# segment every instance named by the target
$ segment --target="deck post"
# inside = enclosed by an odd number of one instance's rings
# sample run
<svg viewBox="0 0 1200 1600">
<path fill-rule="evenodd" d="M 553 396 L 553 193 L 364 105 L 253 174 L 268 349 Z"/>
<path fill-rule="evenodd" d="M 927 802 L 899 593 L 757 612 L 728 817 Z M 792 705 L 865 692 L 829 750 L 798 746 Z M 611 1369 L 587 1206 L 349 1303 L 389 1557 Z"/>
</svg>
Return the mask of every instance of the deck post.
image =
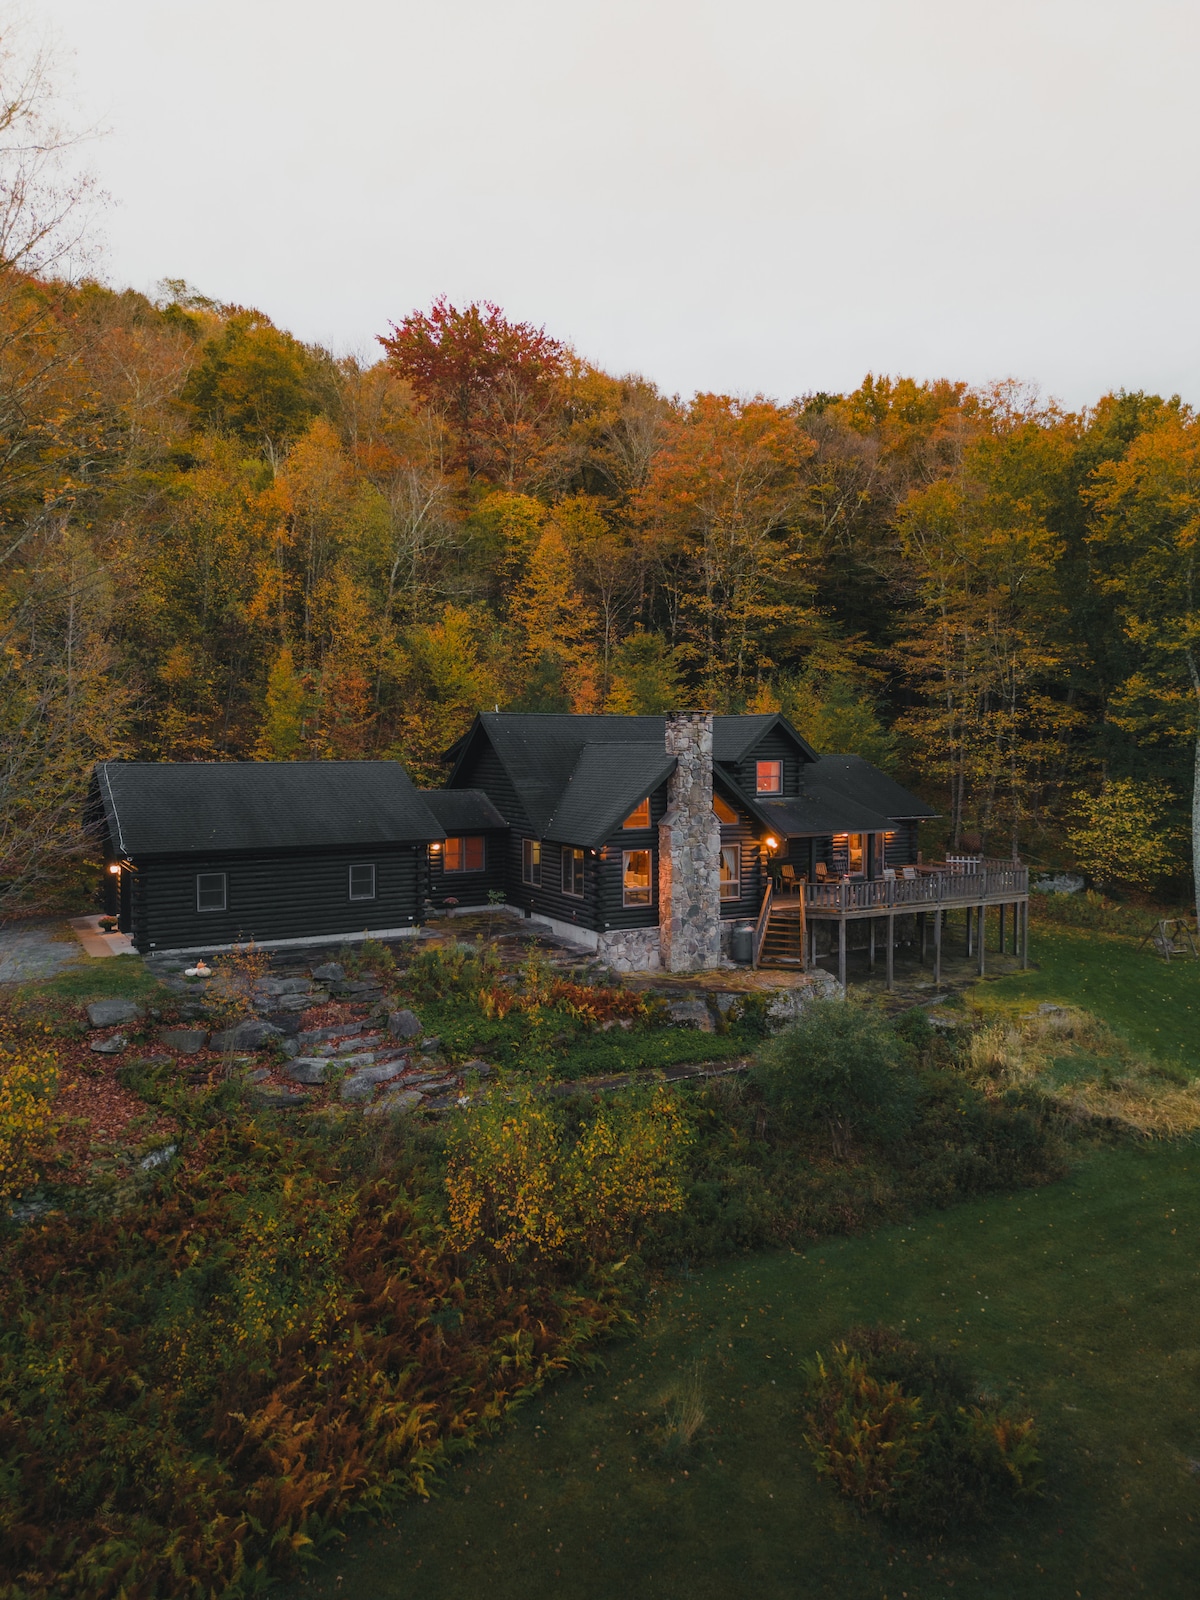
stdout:
<svg viewBox="0 0 1200 1600">
<path fill-rule="evenodd" d="M 965 909 L 966 937 L 966 955 L 969 960 L 974 953 L 973 924 L 972 909 L 968 905 Z"/>
<path fill-rule="evenodd" d="M 1027 898 L 1022 904 L 1022 935 L 1021 940 L 1022 968 L 1026 969 L 1028 965 L 1028 934 L 1029 912 L 1029 902 Z"/>
<path fill-rule="evenodd" d="M 840 983 L 844 990 L 846 983 L 847 959 L 846 919 L 844 915 L 838 919 L 838 975 Z"/>
<path fill-rule="evenodd" d="M 941 945 L 942 923 L 942 909 L 940 904 L 934 912 L 934 973 L 935 987 L 940 988 L 941 976 Z"/>
<path fill-rule="evenodd" d="M 986 926 L 986 904 L 981 904 L 978 909 L 977 919 L 978 951 L 978 972 L 981 977 L 985 974 Z"/>
<path fill-rule="evenodd" d="M 875 925 L 876 919 L 873 917 L 868 918 L 869 932 L 869 971 L 873 972 L 875 968 L 876 944 L 876 927 Z"/>
<path fill-rule="evenodd" d="M 1006 937 L 1006 913 L 1007 907 L 1006 903 L 1001 902 L 999 909 L 999 941 L 998 945 L 999 951 L 1002 957 L 1005 953 Z"/>
<path fill-rule="evenodd" d="M 895 915 L 893 910 L 887 917 L 887 987 L 890 992 L 894 985 L 894 935 Z"/>
<path fill-rule="evenodd" d="M 923 910 L 918 913 L 919 933 L 919 959 L 922 966 L 926 965 L 927 937 L 927 913 Z"/>
</svg>

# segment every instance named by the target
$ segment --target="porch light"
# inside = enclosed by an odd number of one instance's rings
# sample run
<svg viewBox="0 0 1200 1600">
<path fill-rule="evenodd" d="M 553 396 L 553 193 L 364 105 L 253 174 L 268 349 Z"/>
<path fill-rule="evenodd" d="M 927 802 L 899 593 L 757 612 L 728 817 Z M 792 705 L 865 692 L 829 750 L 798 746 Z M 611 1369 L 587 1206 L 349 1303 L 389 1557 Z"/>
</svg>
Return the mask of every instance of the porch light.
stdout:
<svg viewBox="0 0 1200 1600">
<path fill-rule="evenodd" d="M 769 836 L 765 839 L 765 843 L 768 849 L 774 849 L 778 847 L 778 840 L 772 836 Z"/>
<path fill-rule="evenodd" d="M 430 846 L 431 853 L 439 853 L 442 848 L 441 842 L 433 842 Z"/>
<path fill-rule="evenodd" d="M 108 869 L 110 873 L 116 875 L 120 873 L 121 869 L 120 864 L 115 862 L 110 864 Z"/>
</svg>

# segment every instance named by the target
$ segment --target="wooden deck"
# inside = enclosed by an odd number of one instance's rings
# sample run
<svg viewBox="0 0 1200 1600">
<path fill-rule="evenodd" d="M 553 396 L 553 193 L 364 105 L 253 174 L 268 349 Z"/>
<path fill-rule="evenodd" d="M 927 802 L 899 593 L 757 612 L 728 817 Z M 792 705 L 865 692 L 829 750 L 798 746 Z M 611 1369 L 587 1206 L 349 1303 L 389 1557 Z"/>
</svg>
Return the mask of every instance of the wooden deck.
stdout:
<svg viewBox="0 0 1200 1600">
<path fill-rule="evenodd" d="M 755 934 L 755 965 L 770 963 L 810 966 L 816 963 L 814 922 L 828 920 L 838 924 L 838 977 L 846 984 L 847 923 L 868 919 L 871 962 L 874 966 L 877 922 L 882 918 L 889 988 L 893 983 L 895 918 L 899 915 L 917 915 L 922 961 L 931 930 L 935 982 L 940 982 L 943 917 L 950 910 L 966 911 L 968 951 L 978 955 L 979 974 L 985 973 L 985 915 L 987 906 L 1000 907 L 999 928 L 1001 951 L 1011 937 L 1013 952 L 1027 965 L 1029 871 L 1025 866 L 1008 862 L 982 860 L 920 866 L 913 876 L 873 880 L 851 879 L 803 884 L 792 892 L 767 889 Z"/>
</svg>

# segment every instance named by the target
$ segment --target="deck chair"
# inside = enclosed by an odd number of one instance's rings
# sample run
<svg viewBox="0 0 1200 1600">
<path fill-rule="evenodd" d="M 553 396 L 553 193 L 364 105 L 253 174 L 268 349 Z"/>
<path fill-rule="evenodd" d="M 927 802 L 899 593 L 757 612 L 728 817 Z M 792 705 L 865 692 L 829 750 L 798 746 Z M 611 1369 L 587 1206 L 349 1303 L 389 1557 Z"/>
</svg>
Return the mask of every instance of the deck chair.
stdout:
<svg viewBox="0 0 1200 1600">
<path fill-rule="evenodd" d="M 797 880 L 795 868 L 789 864 L 782 864 L 780 870 L 781 883 L 784 888 L 791 890 L 797 888 Z"/>
<path fill-rule="evenodd" d="M 828 877 L 828 870 L 825 862 L 817 862 L 814 867 L 814 880 L 819 883 L 823 883 L 827 881 Z"/>
<path fill-rule="evenodd" d="M 906 866 L 901 869 L 904 880 L 916 880 L 918 876 L 918 872 L 915 866 Z"/>
<path fill-rule="evenodd" d="M 883 881 L 894 882 L 896 878 L 896 873 L 895 868 L 885 867 L 882 872 Z"/>
</svg>

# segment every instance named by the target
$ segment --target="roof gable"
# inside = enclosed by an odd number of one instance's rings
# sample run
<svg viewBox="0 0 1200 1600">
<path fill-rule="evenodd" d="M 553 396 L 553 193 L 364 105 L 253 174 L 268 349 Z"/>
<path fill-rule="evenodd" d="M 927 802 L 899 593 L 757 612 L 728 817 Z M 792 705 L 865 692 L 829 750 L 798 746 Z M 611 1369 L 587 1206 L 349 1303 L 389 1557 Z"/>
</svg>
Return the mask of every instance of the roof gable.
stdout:
<svg viewBox="0 0 1200 1600">
<path fill-rule="evenodd" d="M 284 763 L 187 763 L 103 762 L 94 769 L 97 793 L 114 849 L 129 857 L 319 848 L 434 841 L 446 834 L 397 761 Z"/>
<path fill-rule="evenodd" d="M 676 767 L 676 758 L 648 743 L 587 743 L 583 748 L 553 817 L 546 825 L 545 836 L 560 842 L 594 848 L 602 847 L 639 802 L 665 782 Z"/>
<path fill-rule="evenodd" d="M 714 760 L 731 766 L 742 761 L 768 733 L 778 729 L 791 741 L 804 761 L 811 762 L 819 759 L 816 752 L 781 712 L 764 714 L 722 715 L 714 717 Z"/>
</svg>

